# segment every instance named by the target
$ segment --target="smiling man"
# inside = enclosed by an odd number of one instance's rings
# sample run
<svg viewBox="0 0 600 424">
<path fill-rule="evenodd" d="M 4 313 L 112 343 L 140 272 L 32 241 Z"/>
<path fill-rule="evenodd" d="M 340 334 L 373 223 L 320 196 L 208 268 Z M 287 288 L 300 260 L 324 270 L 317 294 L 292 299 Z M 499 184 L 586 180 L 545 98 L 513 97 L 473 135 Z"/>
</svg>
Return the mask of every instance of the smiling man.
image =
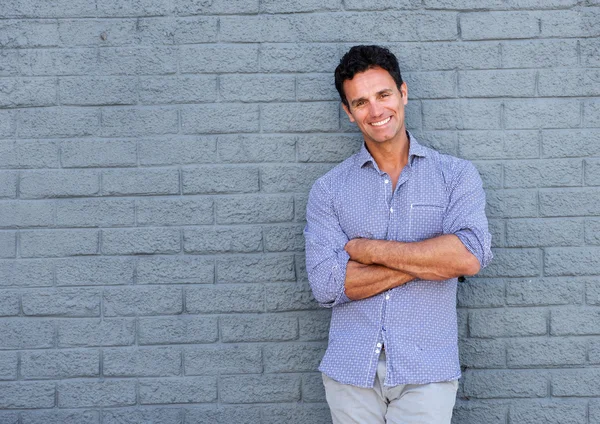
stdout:
<svg viewBox="0 0 600 424">
<path fill-rule="evenodd" d="M 309 280 L 315 298 L 322 306 L 332 308 L 329 345 L 320 367 L 334 424 L 363 423 L 450 424 L 460 374 L 457 340 L 456 305 L 457 277 L 465 275 L 474 275 L 491 260 L 491 239 L 484 210 L 485 198 L 479 173 L 470 162 L 440 153 L 423 146 L 405 128 L 405 110 L 408 100 L 408 89 L 402 78 L 396 57 L 386 49 L 378 46 L 355 46 L 343 57 L 335 71 L 335 83 L 347 116 L 359 127 L 364 139 L 362 149 L 316 181 L 310 193 L 307 209 L 306 242 L 306 262 Z"/>
</svg>

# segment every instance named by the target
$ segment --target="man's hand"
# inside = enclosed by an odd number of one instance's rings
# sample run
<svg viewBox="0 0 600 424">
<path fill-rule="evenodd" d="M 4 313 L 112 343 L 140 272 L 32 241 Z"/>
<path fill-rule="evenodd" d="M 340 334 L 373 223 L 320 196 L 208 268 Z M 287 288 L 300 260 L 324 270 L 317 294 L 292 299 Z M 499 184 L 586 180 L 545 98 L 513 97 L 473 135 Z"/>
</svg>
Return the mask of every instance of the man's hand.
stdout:
<svg viewBox="0 0 600 424">
<path fill-rule="evenodd" d="M 374 258 L 372 249 L 373 245 L 370 239 L 356 238 L 351 240 L 346 244 L 344 248 L 350 257 L 351 260 L 358 262 L 365 265 L 369 265 L 374 263 L 373 256 Z"/>
</svg>

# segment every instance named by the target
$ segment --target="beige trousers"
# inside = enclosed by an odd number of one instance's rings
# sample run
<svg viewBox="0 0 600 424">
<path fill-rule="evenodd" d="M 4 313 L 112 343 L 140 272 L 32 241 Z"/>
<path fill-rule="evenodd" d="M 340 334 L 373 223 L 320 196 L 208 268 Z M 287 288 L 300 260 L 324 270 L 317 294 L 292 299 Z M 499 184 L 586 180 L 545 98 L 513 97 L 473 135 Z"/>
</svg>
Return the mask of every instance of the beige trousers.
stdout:
<svg viewBox="0 0 600 424">
<path fill-rule="evenodd" d="M 388 387 L 384 386 L 386 371 L 385 355 L 383 352 L 379 359 L 376 376 L 373 388 L 363 388 L 340 383 L 323 374 L 326 396 L 331 412 L 333 424 L 450 424 L 458 386 L 458 380 L 437 383 L 421 384 L 410 384 Z"/>
</svg>

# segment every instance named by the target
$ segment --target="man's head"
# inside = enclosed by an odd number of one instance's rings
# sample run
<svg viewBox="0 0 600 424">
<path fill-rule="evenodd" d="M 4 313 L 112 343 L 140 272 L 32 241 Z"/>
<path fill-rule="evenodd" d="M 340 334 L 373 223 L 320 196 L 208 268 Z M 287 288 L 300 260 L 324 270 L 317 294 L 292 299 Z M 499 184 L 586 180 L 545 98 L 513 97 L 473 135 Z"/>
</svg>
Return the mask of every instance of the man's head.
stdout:
<svg viewBox="0 0 600 424">
<path fill-rule="evenodd" d="M 351 48 L 342 58 L 334 73 L 335 79 L 335 85 L 343 104 L 347 107 L 350 107 L 343 86 L 344 81 L 353 79 L 356 74 L 375 68 L 381 68 L 387 71 L 396 83 L 398 90 L 400 90 L 402 83 L 401 73 L 397 59 L 388 49 L 378 46 L 373 45 L 369 46 L 363 45 L 359 45 Z"/>
</svg>

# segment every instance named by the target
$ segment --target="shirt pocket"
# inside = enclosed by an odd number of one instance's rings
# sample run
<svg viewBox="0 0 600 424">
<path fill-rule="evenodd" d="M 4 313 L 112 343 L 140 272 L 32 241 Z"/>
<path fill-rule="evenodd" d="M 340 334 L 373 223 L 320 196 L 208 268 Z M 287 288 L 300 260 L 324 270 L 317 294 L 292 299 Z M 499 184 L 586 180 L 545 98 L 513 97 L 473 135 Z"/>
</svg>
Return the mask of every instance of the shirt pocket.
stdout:
<svg viewBox="0 0 600 424">
<path fill-rule="evenodd" d="M 409 236 L 412 241 L 419 241 L 432 238 L 443 234 L 443 222 L 445 210 L 445 206 L 437 204 L 415 204 L 410 205 L 409 228 Z"/>
</svg>

